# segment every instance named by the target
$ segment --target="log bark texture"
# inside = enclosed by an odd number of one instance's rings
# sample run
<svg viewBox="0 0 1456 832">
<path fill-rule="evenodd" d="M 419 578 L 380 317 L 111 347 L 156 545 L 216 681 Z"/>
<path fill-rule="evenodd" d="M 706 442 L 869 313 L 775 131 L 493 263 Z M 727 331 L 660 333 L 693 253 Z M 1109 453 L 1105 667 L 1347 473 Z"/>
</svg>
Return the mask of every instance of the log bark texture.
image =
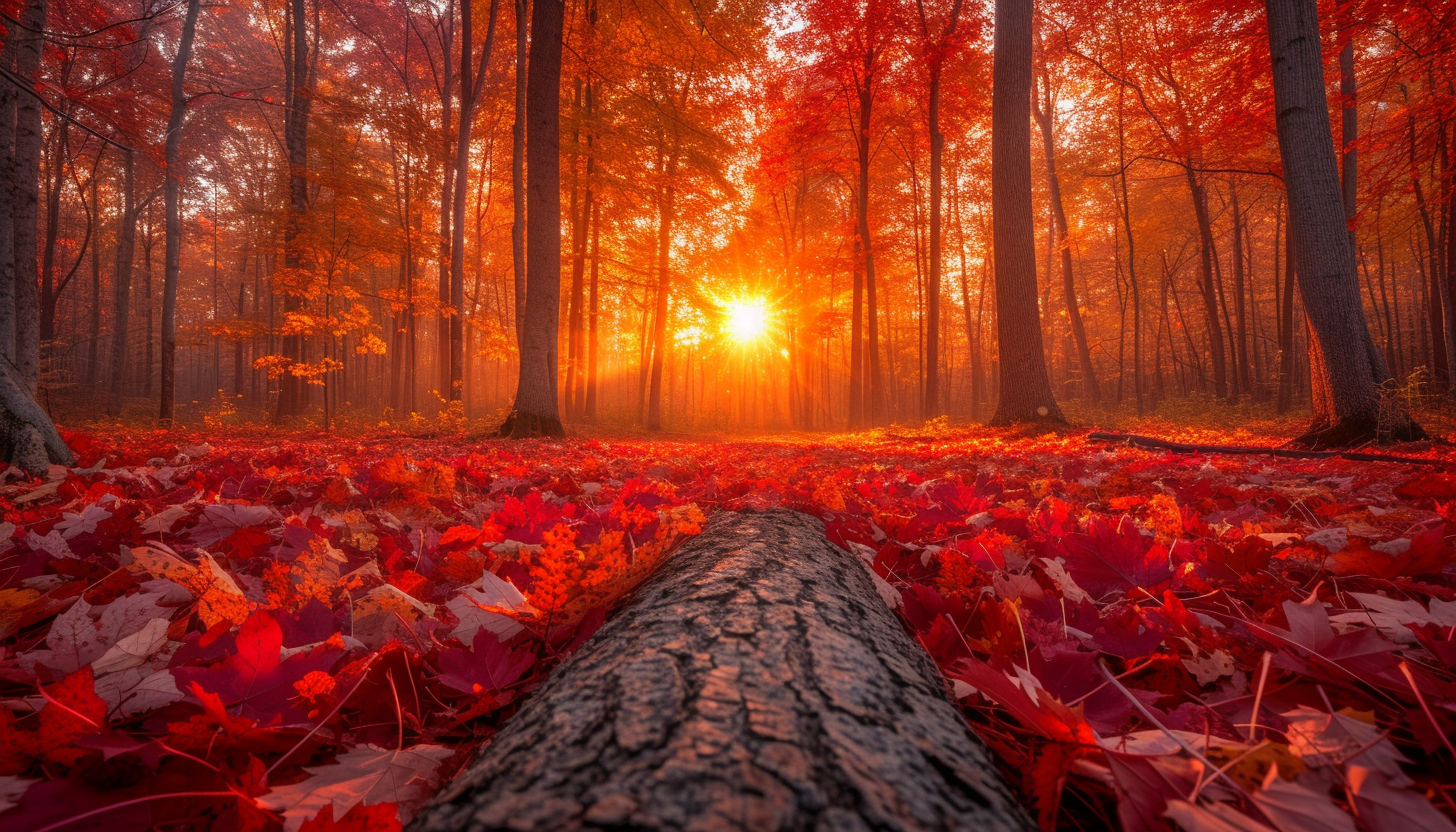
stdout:
<svg viewBox="0 0 1456 832">
<path fill-rule="evenodd" d="M 827 541 L 820 521 L 799 513 L 777 512 L 719 516 L 642 587 L 634 601 L 556 671 L 488 747 L 414 822 L 413 832 L 444 830 L 909 830 L 1030 830 L 1033 825 L 999 779 L 986 753 L 946 694 L 944 682 L 930 659 L 881 600 L 864 565 Z"/>
</svg>

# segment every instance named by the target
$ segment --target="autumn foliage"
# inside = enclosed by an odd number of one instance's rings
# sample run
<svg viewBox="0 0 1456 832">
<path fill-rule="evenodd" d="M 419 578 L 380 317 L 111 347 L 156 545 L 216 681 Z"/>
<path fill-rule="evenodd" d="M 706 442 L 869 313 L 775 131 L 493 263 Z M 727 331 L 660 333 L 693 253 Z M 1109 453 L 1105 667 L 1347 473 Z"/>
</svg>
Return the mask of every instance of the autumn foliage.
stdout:
<svg viewBox="0 0 1456 832">
<path fill-rule="evenodd" d="M 3 486 L 5 547 L 0 561 L 0 821 L 8 830 L 191 824 L 220 829 L 397 829 L 565 654 L 581 644 L 634 586 L 713 511 L 793 506 L 823 518 L 831 540 L 863 556 L 884 596 L 941 666 L 954 692 L 1043 827 L 1153 829 L 1397 830 L 1450 828 L 1452 706 L 1456 701 L 1456 588 L 1450 553 L 1456 541 L 1456 479 L 1438 466 L 1168 455 L 1096 444 L 1080 436 L 1031 438 L 932 432 L 825 440 L 740 443 L 571 440 L 506 444 L 382 435 L 353 440 L 264 434 L 203 443 L 162 434 L 69 435 L 85 467 Z"/>
</svg>

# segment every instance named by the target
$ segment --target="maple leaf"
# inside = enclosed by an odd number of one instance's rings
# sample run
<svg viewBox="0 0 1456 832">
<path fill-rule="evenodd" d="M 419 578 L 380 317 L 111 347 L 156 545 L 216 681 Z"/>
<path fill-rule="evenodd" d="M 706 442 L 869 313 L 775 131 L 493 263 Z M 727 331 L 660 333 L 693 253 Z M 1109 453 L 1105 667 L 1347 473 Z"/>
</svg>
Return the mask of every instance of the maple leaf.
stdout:
<svg viewBox="0 0 1456 832">
<path fill-rule="evenodd" d="M 186 588 L 198 600 L 198 615 L 209 629 L 224 621 L 240 625 L 247 617 L 252 606 L 234 579 L 206 552 L 198 551 L 199 565 L 193 566 L 167 547 L 158 543 L 148 546 L 139 546 L 128 551 L 133 562 L 156 578 L 166 578 Z"/>
<path fill-rule="evenodd" d="M 302 715 L 297 712 L 295 683 L 312 671 L 328 671 L 344 651 L 324 645 L 282 659 L 282 632 L 276 620 L 266 612 L 257 611 L 246 620 L 237 634 L 236 650 L 219 663 L 210 667 L 175 667 L 172 672 L 182 688 L 194 683 L 203 690 L 218 695 L 223 704 L 240 706 L 242 714 L 263 723 L 280 716 L 300 720 Z"/>
<path fill-rule="evenodd" d="M 501 690 L 517 681 L 535 661 L 535 654 L 529 650 L 517 650 L 507 647 L 497 635 L 488 629 L 481 628 L 476 631 L 470 650 L 458 649 L 442 650 L 439 656 L 440 682 L 449 687 L 467 693 Z"/>
<path fill-rule="evenodd" d="M 242 531 L 256 527 L 276 524 L 279 519 L 277 512 L 269 506 L 228 503 L 230 504 L 210 504 L 203 507 L 196 523 L 189 532 L 192 541 L 199 547 L 210 548 Z"/>
<path fill-rule="evenodd" d="M 490 572 L 485 572 L 473 586 L 463 588 L 459 594 L 444 605 L 459 622 L 449 635 L 465 643 L 471 643 L 481 629 L 488 629 L 503 640 L 508 640 L 521 631 L 523 625 L 506 613 L 530 609 L 526 599 L 513 584 Z"/>
<path fill-rule="evenodd" d="M 1306 658 L 1301 659 L 1287 650 L 1280 652 L 1305 671 L 1322 679 L 1342 683 L 1354 680 L 1377 682 L 1404 688 L 1405 683 L 1391 674 L 1395 645 L 1374 629 L 1361 629 L 1339 636 L 1333 631 L 1328 613 L 1316 597 L 1312 596 L 1304 602 L 1284 601 L 1283 607 L 1289 626 L 1288 630 L 1246 619 L 1242 624 L 1261 638 L 1275 645 L 1293 649 Z M 1339 671 L 1333 675 L 1321 668 L 1332 668 Z"/>
<path fill-rule="evenodd" d="M 331 807 L 332 817 L 344 817 L 357 805 L 396 803 L 399 820 L 406 823 L 412 815 L 414 806 L 421 802 L 439 782 L 437 772 L 440 765 L 454 754 L 454 750 L 438 745 L 419 745 L 395 751 L 364 744 L 339 755 L 335 764 L 303 768 L 311 776 L 298 783 L 277 787 L 256 798 L 258 805 L 283 815 L 285 831 L 297 832 L 307 820 L 317 817 L 325 805 Z"/>
<path fill-rule="evenodd" d="M 1144 537 L 1130 517 L 1123 515 L 1115 529 L 1098 516 L 1088 521 L 1087 534 L 1070 534 L 1061 541 L 1061 553 L 1065 560 L 1067 569 L 1079 585 L 1095 596 L 1105 596 L 1113 592 L 1141 589 L 1158 594 L 1168 585 L 1174 574 L 1170 564 L 1168 549 L 1161 544 L 1151 543 Z"/>
</svg>

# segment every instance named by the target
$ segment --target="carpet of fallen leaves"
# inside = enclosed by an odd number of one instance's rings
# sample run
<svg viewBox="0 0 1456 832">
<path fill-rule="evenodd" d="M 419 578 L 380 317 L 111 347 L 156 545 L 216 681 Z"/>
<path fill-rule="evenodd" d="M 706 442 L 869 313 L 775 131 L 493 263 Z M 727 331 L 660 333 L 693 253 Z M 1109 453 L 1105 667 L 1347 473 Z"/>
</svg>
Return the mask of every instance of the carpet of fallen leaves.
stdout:
<svg viewBox="0 0 1456 832">
<path fill-rule="evenodd" d="M 0 827 L 7 829 L 397 830 L 568 652 L 584 641 L 638 582 L 714 511 L 789 506 L 823 517 L 831 540 L 862 556 L 882 593 L 939 664 L 971 721 L 1043 827 L 1244 832 L 1251 830 L 1455 830 L 1456 748 L 1456 454 L 1443 450 L 1450 467 L 1164 454 L 1088 442 L 1084 434 L 1031 438 L 984 432 L 936 432 L 751 442 L 610 440 L 502 442 L 380 434 L 362 439 L 241 432 L 228 436 L 109 432 L 67 435 L 82 461 L 43 480 L 4 479 L 0 500 Z"/>
</svg>

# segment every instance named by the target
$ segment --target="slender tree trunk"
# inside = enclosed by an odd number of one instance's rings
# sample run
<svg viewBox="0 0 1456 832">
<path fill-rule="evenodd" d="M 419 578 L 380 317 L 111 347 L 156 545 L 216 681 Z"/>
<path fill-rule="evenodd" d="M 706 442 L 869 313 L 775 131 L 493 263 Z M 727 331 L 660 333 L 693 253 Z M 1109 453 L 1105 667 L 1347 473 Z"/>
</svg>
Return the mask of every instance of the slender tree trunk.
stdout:
<svg viewBox="0 0 1456 832">
<path fill-rule="evenodd" d="M 1279 374 L 1276 410 L 1281 414 L 1289 412 L 1293 405 L 1294 337 L 1294 316 L 1293 312 L 1294 294 L 1298 264 L 1295 254 L 1295 242 L 1291 224 L 1286 222 L 1285 255 L 1285 268 L 1279 317 Z"/>
<path fill-rule="evenodd" d="M 96 228 L 95 235 L 96 239 L 91 248 L 92 303 L 89 318 L 90 340 L 88 346 L 87 371 L 85 381 L 86 387 L 92 390 L 97 390 L 100 373 L 100 349 L 102 326 L 102 287 L 100 257 L 101 247 L 100 243 L 102 218 L 98 187 L 100 167 L 98 158 L 98 165 L 91 178 L 91 202 Z"/>
<path fill-rule="evenodd" d="M 524 354 L 524 333 L 527 284 L 526 249 L 526 188 L 525 175 L 527 84 L 528 61 L 527 50 L 528 20 L 531 0 L 515 0 L 516 47 L 514 119 L 512 129 L 512 183 L 513 205 L 512 242 L 514 321 L 518 356 Z"/>
<path fill-rule="evenodd" d="M 673 182 L 676 171 L 675 150 L 669 152 L 664 169 L 664 189 L 659 198 L 659 218 L 657 256 L 658 281 L 653 318 L 652 345 L 646 426 L 649 431 L 660 430 L 662 425 L 662 392 L 663 370 L 666 348 L 666 319 L 671 289 L 671 237 L 675 214 L 675 190 Z"/>
<path fill-rule="evenodd" d="M 990 424 L 1001 425 L 1022 422 L 1066 422 L 1052 392 L 1046 365 L 1037 297 L 1036 256 L 1030 173 L 1030 104 L 1032 73 L 1032 0 L 996 0 L 993 66 L 992 129 L 992 217 L 1000 375 L 1007 383 L 1000 384 L 997 409 Z"/>
<path fill-rule="evenodd" d="M 942 410 L 940 399 L 940 305 L 942 273 L 943 232 L 942 227 L 942 163 L 944 140 L 940 127 L 940 96 L 941 68 L 938 58 L 931 68 L 929 99 L 930 179 L 930 228 L 928 278 L 926 289 L 926 341 L 924 397 L 922 407 L 923 416 L 928 419 L 941 415 Z"/>
<path fill-rule="evenodd" d="M 130 311 L 135 254 L 136 224 L 140 212 L 135 199 L 135 167 L 134 152 L 129 150 L 124 153 L 122 192 L 123 207 L 118 223 L 116 260 L 113 276 L 113 320 L 107 415 L 113 417 L 120 416 L 129 354 Z"/>
<path fill-rule="evenodd" d="M 865 412 L 865 390 L 863 348 L 863 305 L 864 274 L 863 245 L 858 222 L 856 221 L 853 243 L 852 274 L 851 327 L 849 357 L 848 426 L 851 431 L 863 428 L 867 423 Z"/>
<path fill-rule="evenodd" d="M 65 157 L 68 153 L 66 124 L 62 121 L 53 131 L 50 154 L 51 162 L 46 190 L 45 233 L 39 274 L 40 284 L 40 302 L 39 339 L 43 349 L 55 338 L 55 319 L 57 303 L 57 293 L 55 275 L 55 259 L 59 230 L 61 194 L 63 186 L 63 173 L 66 167 Z"/>
<path fill-rule="evenodd" d="M 558 406 L 558 344 L 561 267 L 560 125 L 559 108 L 564 0 L 535 0 L 531 22 L 531 39 L 527 88 L 527 131 L 526 158 L 528 181 L 527 248 L 528 262 L 523 346 L 517 389 L 512 411 L 498 431 L 505 437 L 563 436 Z"/>
<path fill-rule="evenodd" d="M 1185 174 L 1194 208 L 1199 237 L 1201 289 L 1207 327 L 1215 395 L 1222 400 L 1230 396 L 1227 376 L 1227 361 L 1223 330 L 1219 320 L 1218 292 L 1214 272 L 1214 243 L 1205 187 L 1190 163 L 1185 166 Z"/>
<path fill-rule="evenodd" d="M 470 150 L 475 110 L 483 91 L 493 48 L 498 11 L 498 0 L 490 0 L 487 32 L 478 66 L 473 69 L 473 15 L 472 0 L 460 0 L 462 20 L 461 79 L 461 97 L 458 132 L 456 143 L 451 242 L 450 250 L 448 352 L 448 399 L 452 402 L 461 401 L 463 396 L 465 354 L 464 309 L 464 267 L 467 189 Z"/>
<path fill-rule="evenodd" d="M 306 0 L 290 0 L 291 37 L 286 39 L 288 46 L 287 81 L 284 137 L 289 174 L 289 201 L 284 234 L 284 264 L 289 283 L 297 281 L 297 275 L 309 261 L 303 249 L 304 224 L 308 209 L 307 154 L 307 126 L 313 93 L 307 42 Z M 275 421 L 303 415 L 306 404 L 306 389 L 303 378 L 285 370 L 280 377 Z M 284 334 L 281 340 L 281 354 L 291 365 L 304 362 L 303 336 L 296 334 Z M 283 315 L 298 314 L 303 308 L 302 287 L 283 285 Z"/>
<path fill-rule="evenodd" d="M 589 126 L 586 138 L 585 186 L 578 217 L 574 225 L 571 294 L 569 304 L 567 388 L 568 418 L 583 419 L 585 408 L 586 345 L 585 340 L 585 277 L 590 224 L 594 215 L 594 186 L 595 162 L 593 154 L 593 139 Z M 594 84 L 589 80 L 585 84 L 585 105 L 579 116 L 584 113 L 586 119 L 591 119 L 594 109 Z"/>
<path fill-rule="evenodd" d="M 1091 355 L 1085 327 L 1076 291 L 1068 226 L 1055 159 L 1055 148 L 1049 82 L 1043 70 L 1043 94 L 1037 98 L 1033 114 L 1040 128 L 1044 159 L 1047 173 L 1049 196 L 1054 221 L 1053 239 L 1049 242 L 1060 258 L 1063 294 L 1082 377 L 1084 393 L 1091 402 L 1098 402 L 1101 398 L 1101 391 Z"/>
<path fill-rule="evenodd" d="M 180 159 L 181 139 L 186 116 L 185 76 L 192 49 L 200 0 L 188 0 L 177 51 L 172 66 L 171 110 L 165 142 L 165 231 L 164 282 L 161 330 L 161 370 L 159 416 L 163 425 L 170 425 L 174 417 L 176 363 L 176 312 L 182 231 L 181 224 L 181 189 L 183 173 Z"/>
<path fill-rule="evenodd" d="M 600 221 L 598 216 L 599 206 L 594 202 L 590 219 L 591 225 L 591 255 L 589 289 L 588 336 L 588 348 L 586 390 L 584 405 L 584 418 L 589 424 L 597 421 L 600 340 L 599 333 L 599 301 Z"/>
<path fill-rule="evenodd" d="M 1233 190 L 1231 196 L 1233 219 L 1233 240 L 1235 312 L 1235 357 L 1240 390 L 1246 395 L 1252 395 L 1253 390 L 1248 343 L 1248 312 L 1246 307 L 1245 298 L 1244 216 L 1240 209 L 1237 190 Z"/>
<path fill-rule="evenodd" d="M 1370 335 L 1360 298 L 1355 259 L 1346 226 L 1329 120 L 1321 60 L 1317 3 L 1313 0 L 1267 0 L 1279 143 L 1284 166 L 1300 286 L 1312 332 L 1312 388 L 1317 390 L 1311 429 L 1301 440 L 1315 446 L 1338 446 L 1371 440 L 1400 441 L 1423 438 L 1425 433 L 1396 402 L 1382 400 L 1378 386 L 1390 376 Z"/>
</svg>

